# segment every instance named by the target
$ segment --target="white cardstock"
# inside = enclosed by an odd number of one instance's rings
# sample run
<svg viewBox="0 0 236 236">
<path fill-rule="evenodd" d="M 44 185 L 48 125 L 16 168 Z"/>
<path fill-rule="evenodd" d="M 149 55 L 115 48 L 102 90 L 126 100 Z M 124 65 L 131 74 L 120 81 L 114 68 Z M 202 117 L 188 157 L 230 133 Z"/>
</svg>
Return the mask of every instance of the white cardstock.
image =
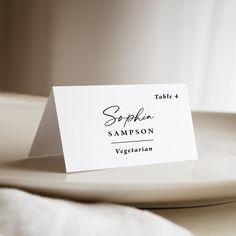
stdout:
<svg viewBox="0 0 236 236">
<path fill-rule="evenodd" d="M 63 156 L 65 164 L 66 172 L 70 172 L 111 168 L 133 166 L 180 161 L 197 160 L 197 154 L 187 89 L 186 85 L 182 84 L 157 84 L 155 85 L 119 85 L 97 86 L 57 86 L 53 88 L 49 98 L 42 118 L 29 155 L 31 157 L 56 156 Z"/>
</svg>

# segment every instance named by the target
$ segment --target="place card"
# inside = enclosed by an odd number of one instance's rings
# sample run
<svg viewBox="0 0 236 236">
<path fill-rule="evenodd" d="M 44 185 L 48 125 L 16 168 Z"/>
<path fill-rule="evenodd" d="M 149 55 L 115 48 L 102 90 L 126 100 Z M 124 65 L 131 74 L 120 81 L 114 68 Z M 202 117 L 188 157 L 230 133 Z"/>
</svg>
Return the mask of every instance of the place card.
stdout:
<svg viewBox="0 0 236 236">
<path fill-rule="evenodd" d="M 70 172 L 122 167 L 162 163 L 192 160 L 197 160 L 197 154 L 190 108 L 188 97 L 187 86 L 183 84 L 150 84 L 146 85 L 118 85 L 96 86 L 57 86 L 53 87 L 49 98 L 29 155 L 31 157 L 56 156 L 63 156 L 65 164 L 66 172 Z"/>
</svg>

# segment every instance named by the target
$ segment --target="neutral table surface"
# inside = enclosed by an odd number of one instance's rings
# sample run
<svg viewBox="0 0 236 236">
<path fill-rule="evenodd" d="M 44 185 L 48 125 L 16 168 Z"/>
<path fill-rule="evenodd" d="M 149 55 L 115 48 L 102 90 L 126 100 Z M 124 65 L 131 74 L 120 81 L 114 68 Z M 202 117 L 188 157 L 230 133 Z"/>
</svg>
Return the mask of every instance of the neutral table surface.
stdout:
<svg viewBox="0 0 236 236">
<path fill-rule="evenodd" d="M 200 207 L 187 208 L 167 209 L 156 209 L 152 211 L 190 230 L 194 235 L 199 236 L 236 236 L 236 202 L 231 202 L 233 203 L 229 203 L 212 206 Z"/>
<path fill-rule="evenodd" d="M 188 229 L 195 235 L 215 235 L 213 236 L 222 235 L 236 235 L 236 202 L 229 203 L 221 204 L 209 206 L 196 207 L 164 209 L 154 209 L 149 210 L 164 217 Z M 9 94 L 0 94 L 0 105 L 5 106 L 11 106 L 13 101 L 17 104 L 17 101 L 22 99 L 31 101 L 34 97 Z M 8 154 L 5 143 L 7 142 L 11 142 L 11 140 L 6 138 L 5 140 L 1 140 L 0 147 L 0 159 L 3 152 L 7 156 Z M 27 140 L 31 138 L 32 134 L 28 135 L 26 131 L 21 136 Z M 21 149 L 20 145 L 25 141 L 18 142 L 20 143 L 15 143 L 13 148 Z M 18 116 L 19 111 L 16 109 L 15 113 L 15 117 L 11 115 L 8 119 L 13 119 Z M 38 98 L 36 99 L 42 103 L 46 102 L 45 98 Z M 38 119 L 38 114 L 34 116 L 33 114 L 29 119 Z M 19 132 L 22 132 L 22 127 L 10 127 L 13 129 L 19 128 Z M 34 102 L 32 102 L 32 106 L 36 106 Z M 29 129 L 36 128 L 28 126 Z M 6 116 L 6 114 L 2 114 Z M 0 121 L 1 123 L 1 116 Z M 39 121 L 35 122 L 38 123 Z"/>
</svg>

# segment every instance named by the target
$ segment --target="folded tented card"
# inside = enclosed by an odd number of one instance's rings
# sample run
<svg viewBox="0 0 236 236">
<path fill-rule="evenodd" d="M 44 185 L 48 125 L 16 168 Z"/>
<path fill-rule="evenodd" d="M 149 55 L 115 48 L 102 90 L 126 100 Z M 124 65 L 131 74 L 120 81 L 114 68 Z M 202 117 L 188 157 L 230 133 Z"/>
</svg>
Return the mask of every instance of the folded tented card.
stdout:
<svg viewBox="0 0 236 236">
<path fill-rule="evenodd" d="M 59 155 L 63 156 L 65 164 L 66 172 L 70 172 L 99 169 L 142 165 L 191 160 L 197 160 L 197 155 L 191 113 L 188 98 L 187 86 L 183 84 L 157 84 L 155 85 L 118 85 L 96 86 L 59 86 L 53 87 L 30 152 L 30 157 L 56 156 Z"/>
</svg>

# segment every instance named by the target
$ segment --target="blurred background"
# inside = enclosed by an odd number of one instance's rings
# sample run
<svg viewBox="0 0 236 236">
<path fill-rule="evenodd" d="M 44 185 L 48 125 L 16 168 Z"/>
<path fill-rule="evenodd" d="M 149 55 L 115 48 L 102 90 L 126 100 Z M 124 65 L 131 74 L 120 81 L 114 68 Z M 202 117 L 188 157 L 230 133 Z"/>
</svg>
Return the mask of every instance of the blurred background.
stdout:
<svg viewBox="0 0 236 236">
<path fill-rule="evenodd" d="M 236 112 L 236 1 L 230 0 L 90 0 L 0 0 L 0 91 L 48 96 L 52 85 L 77 85 L 112 84 L 167 83 L 188 83 L 191 106 L 192 110 L 203 110 Z"/>
</svg>

